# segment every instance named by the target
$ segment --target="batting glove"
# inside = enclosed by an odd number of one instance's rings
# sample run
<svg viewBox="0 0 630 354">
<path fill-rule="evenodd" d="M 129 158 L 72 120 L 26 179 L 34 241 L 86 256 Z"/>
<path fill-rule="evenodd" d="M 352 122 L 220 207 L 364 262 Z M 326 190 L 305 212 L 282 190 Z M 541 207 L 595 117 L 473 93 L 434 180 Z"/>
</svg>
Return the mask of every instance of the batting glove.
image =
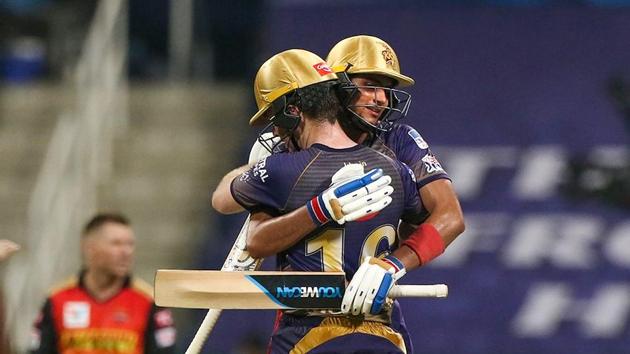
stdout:
<svg viewBox="0 0 630 354">
<path fill-rule="evenodd" d="M 366 257 L 347 287 L 342 301 L 341 312 L 347 315 L 353 315 L 378 314 L 381 310 L 387 299 L 387 295 L 397 280 L 403 276 L 406 272 L 404 266 L 400 260 L 393 256 L 389 255 L 381 259 L 372 257 Z"/>
<path fill-rule="evenodd" d="M 309 214 L 316 225 L 321 225 L 333 220 L 339 224 L 374 215 L 392 202 L 391 196 L 394 188 L 390 186 L 391 178 L 383 173 L 382 169 L 373 169 L 367 173 L 363 173 L 363 166 L 359 164 L 350 164 L 341 168 L 332 178 L 332 183 L 330 187 L 307 203 L 307 207 Z"/>
</svg>

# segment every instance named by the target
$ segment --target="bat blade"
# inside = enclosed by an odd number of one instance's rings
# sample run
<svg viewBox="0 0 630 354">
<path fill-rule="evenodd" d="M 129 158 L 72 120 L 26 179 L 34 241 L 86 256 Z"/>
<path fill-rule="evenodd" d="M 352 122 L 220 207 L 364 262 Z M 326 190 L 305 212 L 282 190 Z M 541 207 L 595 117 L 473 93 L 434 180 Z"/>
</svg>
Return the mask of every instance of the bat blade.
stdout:
<svg viewBox="0 0 630 354">
<path fill-rule="evenodd" d="M 155 279 L 155 301 L 158 306 L 194 308 L 235 309 L 290 309 L 294 308 L 323 309 L 339 308 L 345 286 L 345 273 L 303 272 L 256 272 L 252 271 L 236 272 L 181 270 L 158 270 Z"/>
<path fill-rule="evenodd" d="M 213 271 L 157 270 L 155 284 L 155 301 L 158 306 L 171 307 L 229 309 L 296 309 L 301 308 L 318 309 L 339 308 L 345 285 L 345 275 L 341 272 L 259 272 L 253 271 L 235 272 Z"/>
<path fill-rule="evenodd" d="M 157 270 L 155 282 L 155 300 L 157 306 L 191 308 L 240 309 L 324 309 L 339 310 L 345 289 L 345 276 L 343 272 L 273 272 L 257 271 L 235 272 L 180 270 Z M 446 284 L 418 285 L 398 286 L 392 289 L 392 294 L 399 296 L 432 297 L 444 297 L 447 293 Z"/>
</svg>

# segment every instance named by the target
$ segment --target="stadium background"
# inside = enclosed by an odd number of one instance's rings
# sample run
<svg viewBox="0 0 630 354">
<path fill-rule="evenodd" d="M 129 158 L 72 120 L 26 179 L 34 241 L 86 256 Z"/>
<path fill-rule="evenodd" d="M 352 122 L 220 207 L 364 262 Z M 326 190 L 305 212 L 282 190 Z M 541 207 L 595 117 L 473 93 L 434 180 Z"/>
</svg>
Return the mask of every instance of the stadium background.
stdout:
<svg viewBox="0 0 630 354">
<path fill-rule="evenodd" d="M 167 1 L 129 1 L 128 26 L 118 38 L 128 51 L 116 102 L 127 110 L 103 112 L 100 120 L 122 115 L 103 151 L 88 158 L 98 157 L 97 180 L 79 191 L 82 209 L 60 209 L 54 200 L 34 196 L 57 165 L 49 162 L 55 134 L 69 115 L 81 120 L 81 94 L 72 72 L 79 60 L 97 1 L 2 1 L 2 74 L 0 130 L 2 196 L 1 237 L 16 240 L 26 248 L 5 266 L 4 286 L 7 328 L 16 351 L 22 345 L 27 311 L 18 316 L 9 309 L 28 291 L 35 308 L 49 286 L 79 265 L 72 225 L 95 209 L 118 208 L 131 214 L 139 240 L 137 274 L 150 281 L 156 268 L 219 268 L 245 216 L 220 217 L 209 208 L 208 195 L 223 173 L 243 162 L 257 132 L 247 127 L 247 119 L 255 110 L 250 88 L 256 68 L 268 57 L 286 48 L 305 48 L 324 56 L 337 40 L 361 33 L 381 37 L 396 49 L 404 73 L 417 80 L 409 90 L 414 100 L 406 123 L 418 128 L 452 177 L 466 216 L 467 229 L 437 262 L 404 278 L 404 283 L 448 283 L 452 292 L 446 300 L 404 300 L 403 307 L 419 353 L 546 353 L 623 354 L 630 348 L 630 166 L 630 8 L 625 1 L 230 1 L 180 1 L 178 7 Z M 207 344 L 205 353 L 260 352 L 273 325 L 273 313 L 261 311 L 225 311 Z M 202 318 L 204 311 L 176 310 L 182 353 Z M 94 167 L 70 152 L 66 169 L 75 172 Z M 48 259 L 43 255 L 56 252 L 68 256 Z"/>
</svg>

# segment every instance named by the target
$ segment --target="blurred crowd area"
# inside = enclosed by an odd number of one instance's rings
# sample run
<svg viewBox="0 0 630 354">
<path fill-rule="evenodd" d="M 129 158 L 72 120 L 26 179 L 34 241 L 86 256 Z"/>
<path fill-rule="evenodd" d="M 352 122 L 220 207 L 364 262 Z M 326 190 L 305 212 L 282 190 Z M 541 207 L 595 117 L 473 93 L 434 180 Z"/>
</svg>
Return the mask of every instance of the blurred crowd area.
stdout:
<svg viewBox="0 0 630 354">
<path fill-rule="evenodd" d="M 130 0 L 128 4 L 129 14 L 129 47 L 128 70 L 130 79 L 145 80 L 161 80 L 169 77 L 169 21 L 179 21 L 177 25 L 193 23 L 189 62 L 186 77 L 198 80 L 238 80 L 253 75 L 251 58 L 255 56 L 257 40 L 260 34 L 260 22 L 265 1 L 248 1 L 244 0 L 226 1 L 206 0 L 184 1 L 192 6 L 193 13 L 174 19 L 170 17 L 176 2 L 165 0 L 148 1 L 144 0 Z M 16 83 L 43 79 L 56 80 L 61 78 L 77 61 L 93 14 L 98 2 L 94 0 L 1 0 L 0 5 L 0 69 L 2 81 Z"/>
<path fill-rule="evenodd" d="M 171 77 L 172 70 L 169 66 L 169 52 L 173 50 L 173 44 L 169 42 L 169 21 L 183 21 L 193 24 L 190 52 L 185 74 L 179 78 L 209 81 L 251 80 L 255 71 L 252 58 L 257 58 L 265 32 L 264 21 L 274 21 L 264 17 L 268 6 L 288 6 L 292 1 L 270 0 L 253 1 L 241 0 L 224 1 L 214 0 L 199 0 L 183 1 L 192 5 L 193 13 L 190 19 L 182 18 L 175 20 L 170 15 L 174 8 L 173 2 L 166 0 L 129 0 L 129 78 L 137 80 L 159 80 Z M 57 80 L 63 77 L 77 61 L 97 0 L 0 0 L 0 81 L 12 83 L 21 83 L 36 80 Z M 592 6 L 610 7 L 630 5 L 629 0 L 436 0 L 404 1 L 388 1 L 388 7 L 429 8 L 450 6 L 463 7 L 501 6 L 506 7 L 543 7 Z M 363 6 L 379 6 L 382 2 L 371 0 L 365 1 L 346 0 L 334 2 L 338 4 L 359 4 Z M 302 4 L 310 1 L 296 1 Z"/>
</svg>

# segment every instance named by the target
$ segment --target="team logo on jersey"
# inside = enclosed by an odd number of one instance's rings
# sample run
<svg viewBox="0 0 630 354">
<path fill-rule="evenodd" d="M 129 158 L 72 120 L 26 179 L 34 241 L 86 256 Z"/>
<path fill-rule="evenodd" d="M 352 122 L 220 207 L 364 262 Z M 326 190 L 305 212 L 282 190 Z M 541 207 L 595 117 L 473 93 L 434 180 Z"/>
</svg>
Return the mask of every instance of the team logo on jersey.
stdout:
<svg viewBox="0 0 630 354">
<path fill-rule="evenodd" d="M 441 165 L 437 159 L 433 155 L 429 154 L 423 157 L 422 160 L 426 169 L 427 173 L 431 174 L 432 173 L 440 171 L 444 171 Z"/>
<path fill-rule="evenodd" d="M 128 322 L 130 319 L 129 314 L 124 311 L 117 311 L 112 314 L 113 321 L 120 324 Z"/>
<path fill-rule="evenodd" d="M 66 302 L 63 307 L 63 323 L 65 328 L 88 328 L 90 321 L 90 307 L 89 303 L 85 302 Z"/>
<path fill-rule="evenodd" d="M 415 129 L 411 129 L 408 133 L 411 138 L 413 139 L 420 149 L 426 149 L 428 148 L 428 144 Z"/>
<path fill-rule="evenodd" d="M 333 72 L 332 69 L 324 62 L 319 63 L 312 66 L 316 69 L 315 70 L 321 75 L 319 76 L 323 76 L 334 73 Z"/>
</svg>

